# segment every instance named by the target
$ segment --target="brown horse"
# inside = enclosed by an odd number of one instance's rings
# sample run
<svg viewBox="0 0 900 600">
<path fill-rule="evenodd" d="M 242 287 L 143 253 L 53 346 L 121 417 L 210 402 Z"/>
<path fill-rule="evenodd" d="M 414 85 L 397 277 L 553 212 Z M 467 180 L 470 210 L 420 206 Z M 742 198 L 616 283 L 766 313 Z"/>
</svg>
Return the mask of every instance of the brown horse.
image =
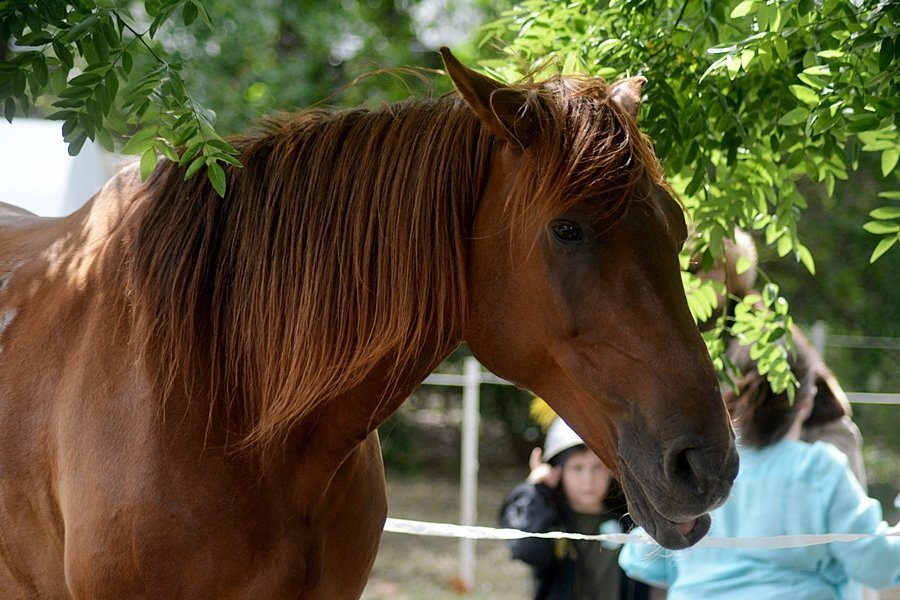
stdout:
<svg viewBox="0 0 900 600">
<path fill-rule="evenodd" d="M 636 127 L 642 78 L 606 86 L 600 79 L 556 77 L 539 84 L 504 86 L 466 68 L 444 50 L 447 69 L 462 97 L 412 100 L 377 110 L 311 111 L 272 120 L 262 132 L 235 140 L 244 168 L 228 170 L 228 197 L 220 200 L 204 176 L 184 181 L 183 169 L 164 161 L 145 184 L 127 167 L 79 211 L 63 219 L 44 219 L 7 207 L 0 218 L 0 589 L 4 598 L 353 598 L 361 594 L 376 553 L 387 508 L 376 428 L 462 340 L 491 370 L 543 396 L 621 477 L 633 517 L 666 547 L 688 547 L 707 532 L 709 509 L 724 500 L 736 472 L 733 436 L 706 348 L 686 306 L 676 257 L 687 232 L 681 208 L 666 185 L 649 144 Z"/>
</svg>

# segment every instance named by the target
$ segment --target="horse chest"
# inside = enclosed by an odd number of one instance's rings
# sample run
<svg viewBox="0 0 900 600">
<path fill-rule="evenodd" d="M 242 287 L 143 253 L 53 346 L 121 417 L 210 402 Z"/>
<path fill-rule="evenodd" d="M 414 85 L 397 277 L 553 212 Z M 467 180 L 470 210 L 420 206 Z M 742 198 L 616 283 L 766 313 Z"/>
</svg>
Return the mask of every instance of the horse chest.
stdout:
<svg viewBox="0 0 900 600">
<path fill-rule="evenodd" d="M 195 460 L 165 467 L 176 476 L 158 478 L 159 485 L 132 487 L 125 481 L 117 494 L 93 497 L 89 505 L 71 506 L 65 562 L 70 584 L 83 593 L 74 595 L 95 598 L 144 597 L 187 598 L 351 598 L 360 595 L 375 556 L 386 509 L 377 440 L 373 435 L 350 455 L 328 483 L 304 476 L 304 470 L 284 467 L 261 481 L 258 476 L 218 458 L 197 469 Z M 153 473 L 141 473 L 136 479 L 154 481 Z"/>
<path fill-rule="evenodd" d="M 74 597 L 105 598 L 137 597 L 156 598 L 296 598 L 310 576 L 310 558 L 316 555 L 312 524 L 302 516 L 302 507 L 285 494 L 249 492 L 206 472 L 204 482 L 166 481 L 166 485 L 151 489 L 146 486 L 133 486 L 126 476 L 117 494 L 91 490 L 83 495 L 85 502 L 67 497 L 66 516 L 66 548 L 64 558 L 68 584 Z"/>
</svg>

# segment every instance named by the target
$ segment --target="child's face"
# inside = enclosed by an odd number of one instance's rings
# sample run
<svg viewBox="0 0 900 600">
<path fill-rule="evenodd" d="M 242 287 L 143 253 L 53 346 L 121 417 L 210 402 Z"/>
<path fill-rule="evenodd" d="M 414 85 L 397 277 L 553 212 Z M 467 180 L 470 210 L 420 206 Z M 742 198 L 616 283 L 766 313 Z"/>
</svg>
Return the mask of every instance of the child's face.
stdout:
<svg viewBox="0 0 900 600">
<path fill-rule="evenodd" d="M 573 453 L 565 462 L 562 471 L 562 481 L 563 489 L 572 509 L 578 512 L 587 513 L 596 513 L 601 512 L 604 500 L 610 485 L 610 472 L 595 454 L 588 450 Z"/>
</svg>

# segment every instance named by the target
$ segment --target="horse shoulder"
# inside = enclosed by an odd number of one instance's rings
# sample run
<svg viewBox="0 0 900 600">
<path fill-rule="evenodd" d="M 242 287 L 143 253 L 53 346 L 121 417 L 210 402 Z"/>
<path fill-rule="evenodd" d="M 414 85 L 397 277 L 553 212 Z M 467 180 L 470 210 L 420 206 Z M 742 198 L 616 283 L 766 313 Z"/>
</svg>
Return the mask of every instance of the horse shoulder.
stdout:
<svg viewBox="0 0 900 600">
<path fill-rule="evenodd" d="M 0 539 L 18 539 L 13 552 L 0 541 L 0 589 L 29 597 L 63 597 L 68 584 L 64 564 L 73 532 L 72 505 L 90 513 L 91 507 L 82 501 L 93 497 L 98 477 L 121 481 L 128 471 L 117 469 L 116 457 L 124 446 L 108 446 L 105 460 L 93 474 L 94 479 L 70 480 L 67 488 L 62 466 L 68 460 L 98 457 L 94 448 L 88 452 L 71 440 L 93 439 L 100 424 L 112 430 L 123 424 L 115 410 L 126 410 L 120 387 L 129 385 L 128 365 L 137 364 L 137 358 L 121 342 L 125 297 L 118 293 L 96 294 L 98 288 L 111 291 L 108 262 L 102 259 L 115 244 L 109 244 L 123 211 L 114 207 L 116 190 L 124 190 L 123 181 L 135 181 L 126 172 L 116 177 L 83 208 L 64 218 L 42 218 L 10 205 L 0 205 L 0 473 L 0 531 L 6 532 Z M 127 446 L 133 441 L 120 436 L 111 438 Z M 101 519 L 94 524 L 99 530 L 111 525 Z M 106 402 L 95 401 L 109 393 Z"/>
</svg>

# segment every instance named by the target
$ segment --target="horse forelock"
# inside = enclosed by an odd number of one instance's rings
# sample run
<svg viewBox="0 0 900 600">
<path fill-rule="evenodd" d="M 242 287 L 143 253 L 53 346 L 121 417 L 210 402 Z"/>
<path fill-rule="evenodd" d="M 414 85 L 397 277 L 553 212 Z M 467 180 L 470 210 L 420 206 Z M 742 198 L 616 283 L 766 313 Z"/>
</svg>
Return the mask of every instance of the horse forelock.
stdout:
<svg viewBox="0 0 900 600">
<path fill-rule="evenodd" d="M 220 200 L 203 174 L 184 182 L 182 170 L 169 163 L 158 169 L 145 188 L 150 200 L 133 240 L 132 279 L 137 328 L 166 395 L 176 392 L 172 382 L 182 380 L 188 388 L 201 385 L 211 398 L 210 421 L 221 416 L 247 448 L 270 448 L 319 405 L 358 385 L 376 365 L 389 366 L 388 386 L 401 384 L 396 380 L 427 346 L 436 352 L 461 331 L 466 299 L 467 241 L 476 206 L 487 177 L 491 137 L 461 101 L 451 98 L 410 101 L 378 110 L 308 111 L 271 120 L 261 133 L 235 139 L 243 169 L 227 169 L 228 194 Z"/>
<path fill-rule="evenodd" d="M 662 169 L 648 139 L 638 128 L 634 118 L 612 99 L 609 86 L 600 78 L 559 76 L 528 87 L 528 102 L 523 111 L 533 113 L 542 130 L 536 142 L 527 148 L 524 153 L 527 164 L 511 196 L 510 208 L 514 218 L 524 222 L 546 221 L 551 215 L 588 201 L 598 221 L 606 221 L 612 226 L 632 202 L 650 200 L 654 188 L 672 196 L 676 195 L 664 180 Z M 514 198 L 529 198 L 529 205 L 516 204 Z"/>
</svg>

